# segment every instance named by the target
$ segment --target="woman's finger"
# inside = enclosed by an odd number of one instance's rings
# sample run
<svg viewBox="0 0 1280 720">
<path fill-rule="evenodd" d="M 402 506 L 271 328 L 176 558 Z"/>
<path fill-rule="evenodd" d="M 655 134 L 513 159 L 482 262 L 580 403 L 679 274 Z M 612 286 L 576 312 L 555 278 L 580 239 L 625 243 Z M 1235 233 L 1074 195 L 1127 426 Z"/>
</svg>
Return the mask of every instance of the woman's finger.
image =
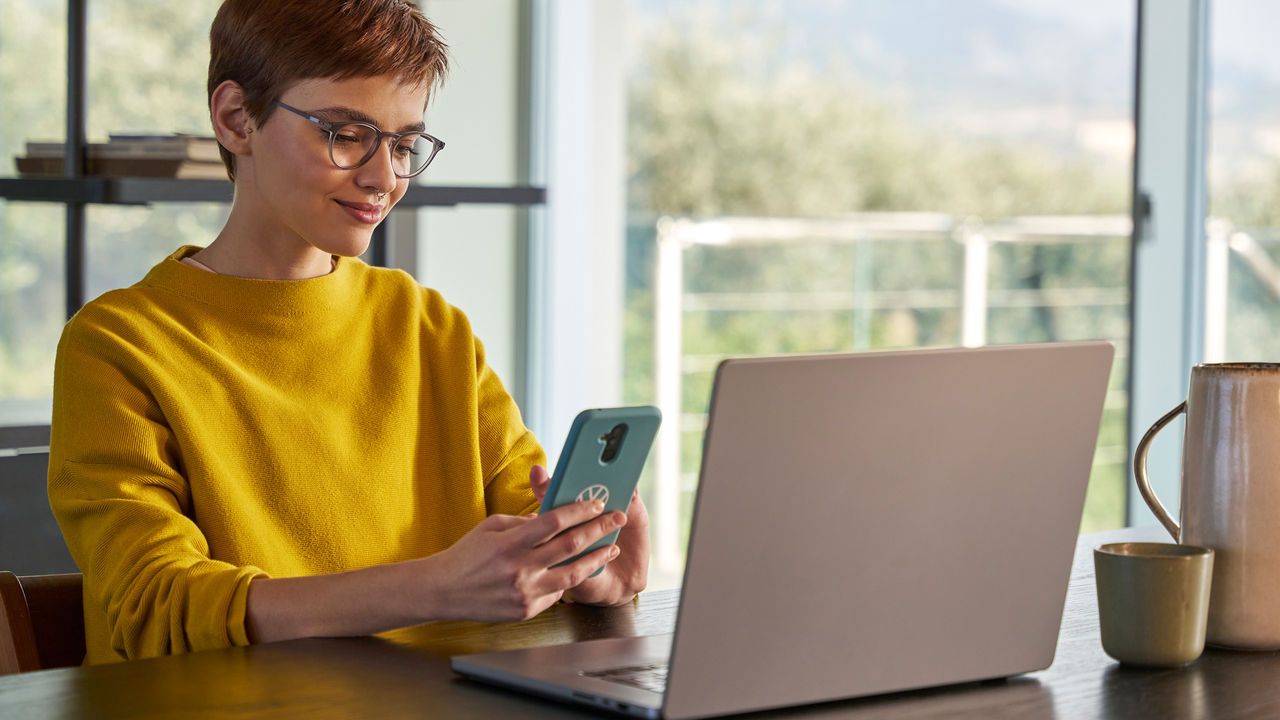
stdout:
<svg viewBox="0 0 1280 720">
<path fill-rule="evenodd" d="M 626 524 L 626 516 L 618 512 L 611 512 L 572 528 L 549 540 L 537 548 L 531 558 L 541 567 L 549 567 L 574 557 L 608 534 Z"/>
<path fill-rule="evenodd" d="M 591 501 L 580 501 L 561 506 L 541 514 L 520 530 L 526 547 L 536 547 L 567 530 L 600 515 L 603 511 L 603 503 L 597 500 Z"/>
<path fill-rule="evenodd" d="M 545 468 L 540 465 L 533 465 L 530 471 L 530 485 L 534 493 L 537 500 L 542 501 L 544 498 L 549 485 L 550 480 Z"/>
<path fill-rule="evenodd" d="M 549 568 L 539 580 L 539 587 L 542 592 L 549 592 L 568 590 L 591 578 L 592 574 L 618 556 L 619 550 L 616 545 L 610 545 L 598 549 L 585 556 L 565 565 Z"/>
</svg>

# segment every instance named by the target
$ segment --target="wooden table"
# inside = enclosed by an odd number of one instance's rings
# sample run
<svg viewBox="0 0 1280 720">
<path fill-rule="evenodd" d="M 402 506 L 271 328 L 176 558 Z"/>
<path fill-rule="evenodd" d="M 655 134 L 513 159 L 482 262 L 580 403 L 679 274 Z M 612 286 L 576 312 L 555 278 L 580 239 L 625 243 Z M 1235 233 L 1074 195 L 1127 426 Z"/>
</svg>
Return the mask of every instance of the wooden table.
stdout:
<svg viewBox="0 0 1280 720">
<path fill-rule="evenodd" d="M 608 609 L 561 605 L 530 621 L 513 625 L 448 623 L 412 628 L 372 638 L 303 640 L 95 667 L 61 669 L 0 678 L 0 718 L 196 718 L 209 716 L 247 718 L 481 718 L 590 716 L 593 712 L 475 684 L 454 676 L 447 663 L 451 654 L 562 643 L 586 639 L 672 632 L 678 596 L 676 590 L 645 593 L 632 608 Z M 993 684 L 976 684 L 835 703 L 761 715 L 856 718 L 1231 718 L 1280 717 L 1280 653 L 1242 653 L 1210 650 L 1190 667 L 1176 670 L 1140 670 L 1121 667 L 1104 655 L 1099 642 L 1091 548 L 1101 542 L 1163 538 L 1155 529 L 1118 531 L 1083 537 L 1078 546 L 1056 658 L 1050 669 Z"/>
</svg>

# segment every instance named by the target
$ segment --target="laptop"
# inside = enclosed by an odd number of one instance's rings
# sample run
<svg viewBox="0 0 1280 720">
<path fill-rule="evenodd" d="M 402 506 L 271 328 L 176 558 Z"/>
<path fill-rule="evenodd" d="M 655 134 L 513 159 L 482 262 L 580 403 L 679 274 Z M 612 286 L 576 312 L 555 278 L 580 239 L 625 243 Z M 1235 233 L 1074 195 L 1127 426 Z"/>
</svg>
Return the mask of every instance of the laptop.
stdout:
<svg viewBox="0 0 1280 720">
<path fill-rule="evenodd" d="M 716 371 L 685 571 L 673 635 L 593 640 L 565 645 L 452 657 L 453 670 L 473 679 L 640 717 L 679 719 L 714 716 L 1006 677 L 1047 668 L 1052 664 L 1114 352 L 1109 342 L 1093 342 L 725 360 Z"/>
</svg>

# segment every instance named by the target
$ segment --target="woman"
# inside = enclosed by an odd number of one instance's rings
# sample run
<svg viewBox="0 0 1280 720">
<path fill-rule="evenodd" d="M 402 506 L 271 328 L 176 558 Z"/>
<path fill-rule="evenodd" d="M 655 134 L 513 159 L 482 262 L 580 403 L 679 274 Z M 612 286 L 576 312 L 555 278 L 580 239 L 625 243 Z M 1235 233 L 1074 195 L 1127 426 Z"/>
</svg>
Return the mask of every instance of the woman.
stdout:
<svg viewBox="0 0 1280 720">
<path fill-rule="evenodd" d="M 88 304 L 67 323 L 57 353 L 49 481 L 50 503 L 83 577 L 88 664 L 302 637 L 360 635 L 439 619 L 508 620 L 529 618 L 560 599 L 606 605 L 628 602 L 646 583 L 648 545 L 646 511 L 637 496 L 624 515 L 585 501 L 535 516 L 547 483 L 544 453 L 491 368 L 463 313 L 401 271 L 369 267 L 360 261 L 374 229 L 443 144 L 421 131 L 428 97 L 446 72 L 446 47 L 431 24 L 405 0 L 345 0 L 338 2 L 226 0 L 212 24 L 208 91 L 212 123 L 236 192 L 226 225 L 208 248 L 182 246 L 131 287 L 107 293 Z M 618 543 L 560 567 L 584 547 L 621 526 Z"/>
</svg>

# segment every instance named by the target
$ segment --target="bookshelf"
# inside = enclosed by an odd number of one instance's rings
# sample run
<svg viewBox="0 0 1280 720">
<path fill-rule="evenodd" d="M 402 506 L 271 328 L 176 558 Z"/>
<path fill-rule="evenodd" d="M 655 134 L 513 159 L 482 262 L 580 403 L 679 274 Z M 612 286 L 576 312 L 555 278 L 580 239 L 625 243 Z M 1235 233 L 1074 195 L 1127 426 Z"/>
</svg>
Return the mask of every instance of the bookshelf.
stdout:
<svg viewBox="0 0 1280 720">
<path fill-rule="evenodd" d="M 85 303 L 86 267 L 85 206 L 91 204 L 126 205 L 149 205 L 155 203 L 225 203 L 232 199 L 232 186 L 228 181 L 142 177 L 106 177 L 85 175 L 86 145 L 85 134 L 86 96 L 86 0 L 68 0 L 67 25 L 67 48 L 66 131 L 63 176 L 0 177 L 0 199 L 11 201 L 59 203 L 66 206 L 66 246 L 65 277 L 67 318 L 72 315 Z M 372 264 L 385 265 L 387 261 L 387 226 L 402 209 L 480 204 L 528 206 L 545 204 L 545 188 L 526 185 L 500 186 L 439 186 L 411 184 L 407 193 L 385 221 L 374 230 L 369 256 Z"/>
</svg>

